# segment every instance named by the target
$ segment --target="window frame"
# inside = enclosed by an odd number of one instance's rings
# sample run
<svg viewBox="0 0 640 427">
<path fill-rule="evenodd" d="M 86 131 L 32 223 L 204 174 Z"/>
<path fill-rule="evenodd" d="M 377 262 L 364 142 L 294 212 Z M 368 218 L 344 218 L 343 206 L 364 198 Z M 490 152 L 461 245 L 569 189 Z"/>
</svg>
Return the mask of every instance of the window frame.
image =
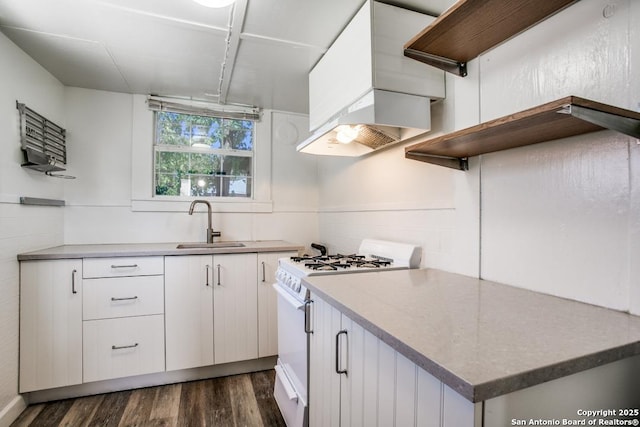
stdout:
<svg viewBox="0 0 640 427">
<path fill-rule="evenodd" d="M 154 171 L 154 143 L 155 121 L 153 113 L 148 106 L 148 95 L 133 95 L 132 108 L 132 125 L 131 164 L 132 184 L 131 211 L 136 212 L 187 212 L 191 202 L 196 199 L 204 199 L 210 201 L 215 212 L 260 213 L 268 213 L 273 212 L 273 206 L 271 184 L 271 135 L 272 111 L 268 110 L 262 112 L 260 120 L 255 122 L 254 133 L 253 198 L 226 197 L 174 196 L 153 197 L 155 192 Z"/>
<path fill-rule="evenodd" d="M 227 199 L 240 200 L 247 199 L 254 200 L 255 195 L 254 191 L 255 163 L 256 133 L 256 125 L 259 120 L 243 118 L 228 118 L 221 115 L 209 114 L 205 116 L 197 113 L 189 113 L 184 110 L 180 111 L 174 111 L 170 108 L 153 111 L 154 130 L 153 135 L 153 180 L 152 197 L 168 200 L 192 200 L 196 198 L 203 198 L 213 201 L 218 201 Z M 246 176 L 250 181 L 249 190 L 249 196 L 217 196 L 213 195 L 201 196 L 197 195 L 191 196 L 157 194 L 156 176 L 157 156 L 159 152 L 168 152 L 198 154 L 207 154 L 221 156 L 246 157 L 251 159 L 251 166 L 250 175 Z M 194 146 L 162 144 L 157 144 L 158 136 L 158 115 L 164 112 L 203 117 L 208 117 L 226 120 L 251 121 L 253 125 L 251 130 L 252 134 L 251 150 L 244 150 L 229 148 L 194 147 Z M 221 179 L 226 175 L 220 174 L 214 174 L 209 176 Z"/>
</svg>

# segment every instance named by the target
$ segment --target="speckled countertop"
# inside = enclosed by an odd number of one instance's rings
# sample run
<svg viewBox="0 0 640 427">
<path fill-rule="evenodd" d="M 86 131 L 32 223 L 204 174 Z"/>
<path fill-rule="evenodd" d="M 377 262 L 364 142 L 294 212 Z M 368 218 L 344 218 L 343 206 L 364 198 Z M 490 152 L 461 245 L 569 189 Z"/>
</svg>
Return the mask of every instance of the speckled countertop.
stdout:
<svg viewBox="0 0 640 427">
<path fill-rule="evenodd" d="M 18 260 L 22 261 L 35 260 L 49 260 L 62 259 L 124 257 L 135 256 L 191 255 L 197 255 L 221 253 L 277 252 L 286 251 L 298 251 L 304 248 L 289 242 L 276 240 L 267 240 L 263 241 L 242 241 L 243 247 L 205 248 L 177 249 L 178 243 L 121 244 L 64 245 L 26 253 L 18 254 Z"/>
<path fill-rule="evenodd" d="M 322 276 L 311 276 L 306 279 L 309 289 L 472 402 L 478 402 L 628 357 L 640 354 L 640 317 L 621 312 L 433 269 L 425 269 Z"/>
</svg>

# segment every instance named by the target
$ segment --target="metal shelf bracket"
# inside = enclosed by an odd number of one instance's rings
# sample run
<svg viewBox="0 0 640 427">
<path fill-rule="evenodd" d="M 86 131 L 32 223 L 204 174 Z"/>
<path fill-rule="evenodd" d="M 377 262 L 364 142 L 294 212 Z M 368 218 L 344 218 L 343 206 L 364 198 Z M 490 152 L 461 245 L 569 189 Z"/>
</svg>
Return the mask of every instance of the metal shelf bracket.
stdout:
<svg viewBox="0 0 640 427">
<path fill-rule="evenodd" d="M 410 58 L 435 67 L 450 73 L 463 77 L 467 76 L 467 62 L 460 62 L 447 58 L 427 53 L 413 49 L 404 49 L 404 55 Z"/>
<path fill-rule="evenodd" d="M 405 154 L 407 158 L 418 160 L 436 165 L 450 168 L 463 171 L 467 171 L 469 168 L 468 162 L 468 158 L 463 158 L 440 156 L 410 151 Z"/>
<path fill-rule="evenodd" d="M 622 116 L 606 112 L 596 110 L 574 104 L 569 106 L 569 114 L 575 117 L 593 124 L 609 129 L 640 139 L 640 120 L 634 118 Z"/>
</svg>

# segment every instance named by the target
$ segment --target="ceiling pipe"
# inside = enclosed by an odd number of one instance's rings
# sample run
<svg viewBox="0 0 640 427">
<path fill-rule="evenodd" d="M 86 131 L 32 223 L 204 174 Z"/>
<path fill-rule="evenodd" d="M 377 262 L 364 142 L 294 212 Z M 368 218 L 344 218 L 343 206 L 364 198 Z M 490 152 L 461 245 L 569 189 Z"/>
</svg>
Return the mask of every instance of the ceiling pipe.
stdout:
<svg viewBox="0 0 640 427">
<path fill-rule="evenodd" d="M 222 62 L 218 88 L 219 96 L 219 103 L 225 104 L 226 102 L 232 76 L 236 61 L 240 38 L 246 15 L 247 4 L 247 0 L 237 0 L 234 4 L 229 20 L 228 33 L 226 39 L 225 59 Z"/>
</svg>

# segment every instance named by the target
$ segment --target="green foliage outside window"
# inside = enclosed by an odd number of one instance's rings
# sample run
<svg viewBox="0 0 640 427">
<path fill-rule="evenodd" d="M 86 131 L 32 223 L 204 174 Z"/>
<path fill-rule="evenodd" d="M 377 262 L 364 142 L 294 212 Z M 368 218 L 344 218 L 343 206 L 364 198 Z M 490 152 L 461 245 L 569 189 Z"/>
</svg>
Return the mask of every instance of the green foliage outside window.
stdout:
<svg viewBox="0 0 640 427">
<path fill-rule="evenodd" d="M 251 198 L 254 136 L 254 122 L 249 120 L 239 120 L 166 112 L 157 112 L 155 124 L 155 194 L 159 196 L 198 196 Z"/>
</svg>

